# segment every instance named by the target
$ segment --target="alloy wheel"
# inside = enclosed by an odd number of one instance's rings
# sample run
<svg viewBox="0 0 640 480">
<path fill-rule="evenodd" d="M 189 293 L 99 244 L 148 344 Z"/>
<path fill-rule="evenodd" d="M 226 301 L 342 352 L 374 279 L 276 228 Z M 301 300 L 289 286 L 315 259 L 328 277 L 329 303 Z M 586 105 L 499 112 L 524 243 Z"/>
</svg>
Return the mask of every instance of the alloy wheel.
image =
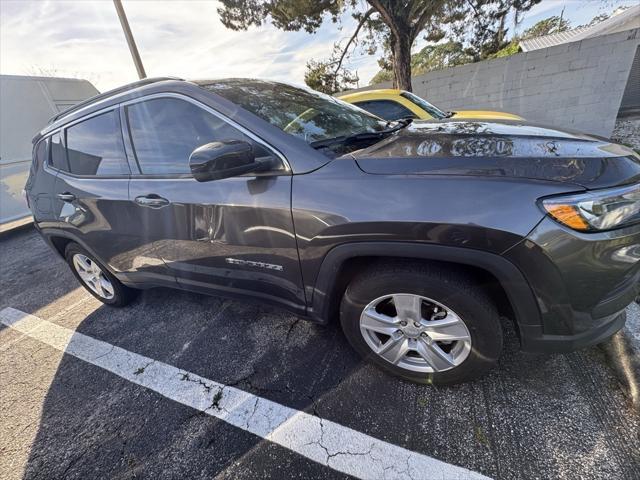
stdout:
<svg viewBox="0 0 640 480">
<path fill-rule="evenodd" d="M 76 253 L 73 257 L 73 264 L 76 271 L 85 285 L 95 293 L 102 298 L 109 300 L 113 298 L 115 294 L 114 287 L 97 263 L 90 258 L 82 254 Z"/>
<path fill-rule="evenodd" d="M 448 307 L 432 299 L 414 294 L 392 294 L 377 298 L 367 305 L 360 316 L 360 330 L 368 346 L 381 358 L 401 368 L 416 372 L 440 372 L 449 370 L 459 365 L 468 357 L 472 345 L 470 333 L 462 318 Z"/>
</svg>

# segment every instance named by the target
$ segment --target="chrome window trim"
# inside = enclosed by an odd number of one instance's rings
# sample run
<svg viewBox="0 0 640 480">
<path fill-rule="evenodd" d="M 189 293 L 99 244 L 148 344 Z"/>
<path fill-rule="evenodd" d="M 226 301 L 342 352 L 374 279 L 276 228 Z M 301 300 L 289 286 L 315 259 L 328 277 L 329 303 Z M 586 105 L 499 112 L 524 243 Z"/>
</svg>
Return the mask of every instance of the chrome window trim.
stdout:
<svg viewBox="0 0 640 480">
<path fill-rule="evenodd" d="M 281 161 L 284 167 L 284 172 L 290 175 L 292 172 L 291 165 L 283 154 L 276 148 L 246 128 L 216 110 L 201 102 L 193 98 L 186 95 L 172 92 L 161 92 L 143 96 L 138 98 L 126 101 L 119 104 L 123 108 L 129 105 L 160 98 L 176 98 L 190 103 L 213 115 L 231 126 L 274 153 Z M 152 176 L 158 174 L 144 174 L 140 168 L 140 174 L 134 176 Z M 167 177 L 171 177 L 175 174 L 167 174 Z M 129 133 L 130 142 L 134 142 L 131 138 Z M 128 124 L 128 117 L 124 119 Z"/>
</svg>

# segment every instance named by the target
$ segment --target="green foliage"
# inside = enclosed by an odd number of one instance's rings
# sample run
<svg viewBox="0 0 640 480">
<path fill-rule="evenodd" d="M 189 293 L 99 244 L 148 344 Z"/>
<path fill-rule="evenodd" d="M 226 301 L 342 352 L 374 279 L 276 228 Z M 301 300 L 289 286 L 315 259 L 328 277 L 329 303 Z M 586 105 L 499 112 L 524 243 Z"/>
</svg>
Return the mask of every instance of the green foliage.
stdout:
<svg viewBox="0 0 640 480">
<path fill-rule="evenodd" d="M 448 41 L 450 42 L 433 45 L 428 45 L 424 47 L 418 52 L 412 55 L 411 63 L 413 76 L 444 68 L 473 62 L 473 57 L 466 52 L 461 42 Z M 371 85 L 391 80 L 393 77 L 393 72 L 382 63 L 382 68 L 370 81 Z"/>
<path fill-rule="evenodd" d="M 393 72 L 390 70 L 379 70 L 372 78 L 369 83 L 370 85 L 374 85 L 379 83 L 388 82 L 393 80 Z"/>
<path fill-rule="evenodd" d="M 328 16 L 336 23 L 343 12 L 350 11 L 354 19 L 358 22 L 356 31 L 345 45 L 341 55 L 334 55 L 326 63 L 330 64 L 337 60 L 333 76 L 346 75 L 340 69 L 343 60 L 348 49 L 357 45 L 357 37 L 361 29 L 365 36 L 361 46 L 370 54 L 374 54 L 380 46 L 388 53 L 394 66 L 394 80 L 399 87 L 411 90 L 410 50 L 418 35 L 447 20 L 444 16 L 445 7 L 456 0 L 369 0 L 365 2 L 358 0 L 220 0 L 221 6 L 218 10 L 222 23 L 228 28 L 236 30 L 244 30 L 252 26 L 258 26 L 270 20 L 278 28 L 288 31 L 304 30 L 313 34 Z M 344 78 L 328 78 L 333 73 L 330 68 L 323 67 L 316 63 L 308 66 L 308 78 L 315 85 L 320 84 L 330 89 L 344 81 Z"/>
<path fill-rule="evenodd" d="M 330 93 L 350 88 L 357 80 L 357 76 L 342 67 L 344 60 L 357 49 L 369 55 L 383 53 L 378 62 L 381 69 L 370 82 L 375 83 L 392 80 L 397 88 L 411 90 L 411 75 L 485 59 L 507 56 L 518 52 L 518 38 L 509 34 L 508 20 L 517 25 L 523 14 L 542 0 L 220 0 L 221 5 L 218 11 L 223 25 L 234 30 L 243 30 L 269 22 L 281 30 L 315 33 L 325 20 L 340 22 L 341 15 L 348 11 L 356 21 L 357 27 L 346 42 L 337 42 L 329 59 L 308 61 L 305 82 L 313 88 Z M 570 22 L 555 15 L 540 21 L 524 32 L 522 39 L 565 31 L 571 28 Z M 431 43 L 412 56 L 411 49 L 419 35 Z M 609 17 L 606 13 L 592 19 L 590 25 Z"/>
<path fill-rule="evenodd" d="M 466 53 L 461 42 L 448 41 L 450 42 L 433 45 L 428 45 L 424 47 L 417 53 L 412 56 L 412 67 L 414 74 L 419 74 L 448 67 L 469 63 L 473 61 L 473 57 Z"/>
<path fill-rule="evenodd" d="M 523 14 L 542 0 L 465 0 L 454 2 L 455 19 L 450 26 L 450 37 L 466 46 L 465 51 L 469 56 L 473 57 L 473 61 L 480 61 L 490 57 L 507 46 L 509 42 L 509 21 L 513 20 L 515 26 Z"/>
<path fill-rule="evenodd" d="M 505 47 L 489 57 L 490 58 L 497 58 L 510 56 L 516 54 L 520 52 L 519 39 L 515 38 Z"/>
<path fill-rule="evenodd" d="M 346 70 L 340 69 L 336 74 L 334 62 L 327 62 L 310 60 L 306 65 L 306 70 L 304 78 L 305 83 L 311 88 L 324 93 L 331 94 L 347 90 L 355 85 L 358 81 L 358 76 Z"/>
<path fill-rule="evenodd" d="M 571 25 L 569 21 L 558 16 L 552 16 L 537 22 L 537 23 L 523 32 L 522 39 L 533 38 L 566 31 L 571 30 Z"/>
<path fill-rule="evenodd" d="M 312 34 L 321 26 L 326 14 L 330 15 L 333 21 L 337 21 L 338 16 L 348 4 L 356 2 L 336 0 L 220 0 L 221 6 L 218 10 L 223 26 L 233 30 L 245 30 L 251 26 L 260 26 L 270 18 L 276 27 L 286 31 L 295 31 L 304 30 Z"/>
</svg>

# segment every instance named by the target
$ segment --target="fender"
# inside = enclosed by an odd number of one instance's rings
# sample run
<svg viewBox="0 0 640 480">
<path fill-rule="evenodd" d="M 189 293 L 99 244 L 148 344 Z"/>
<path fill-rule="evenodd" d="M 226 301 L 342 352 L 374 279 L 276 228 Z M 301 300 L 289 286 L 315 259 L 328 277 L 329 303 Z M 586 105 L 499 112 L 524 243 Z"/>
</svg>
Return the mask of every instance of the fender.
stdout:
<svg viewBox="0 0 640 480">
<path fill-rule="evenodd" d="M 531 288 L 523 275 L 515 265 L 500 255 L 468 248 L 404 242 L 354 242 L 337 246 L 328 252 L 321 265 L 312 292 L 311 306 L 307 313 L 318 322 L 325 323 L 329 322 L 331 296 L 342 265 L 349 259 L 356 257 L 400 257 L 442 261 L 476 267 L 491 273 L 499 282 L 505 292 L 514 312 L 519 331 L 542 330 L 542 321 L 538 304 Z"/>
</svg>

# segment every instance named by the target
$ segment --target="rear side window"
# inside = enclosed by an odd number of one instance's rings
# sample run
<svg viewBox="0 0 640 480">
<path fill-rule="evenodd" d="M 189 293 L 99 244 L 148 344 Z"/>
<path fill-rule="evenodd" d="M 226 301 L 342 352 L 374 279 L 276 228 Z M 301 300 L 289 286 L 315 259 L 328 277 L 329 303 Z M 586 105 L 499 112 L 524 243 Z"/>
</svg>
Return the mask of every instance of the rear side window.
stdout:
<svg viewBox="0 0 640 480">
<path fill-rule="evenodd" d="M 50 147 L 50 165 L 59 170 L 69 171 L 64 145 L 62 141 L 62 137 L 60 133 L 56 133 L 51 136 Z"/>
<path fill-rule="evenodd" d="M 126 175 L 130 173 L 124 154 L 118 115 L 115 110 L 93 117 L 67 128 L 66 133 L 68 161 L 70 173 L 77 175 L 92 176 Z"/>
<path fill-rule="evenodd" d="M 214 141 L 231 140 L 243 140 L 252 144 L 257 157 L 270 155 L 270 152 L 261 145 L 256 143 L 234 127 L 203 109 L 189 102 L 174 98 L 159 98 L 132 104 L 125 109 L 134 150 L 142 174 L 190 174 L 188 162 L 190 154 L 198 147 Z"/>
<path fill-rule="evenodd" d="M 388 100 L 373 100 L 371 101 L 356 102 L 355 105 L 376 115 L 386 120 L 391 121 L 397 120 L 403 118 L 416 118 L 416 115 L 414 114 L 408 109 L 402 105 L 394 101 Z"/>
</svg>

